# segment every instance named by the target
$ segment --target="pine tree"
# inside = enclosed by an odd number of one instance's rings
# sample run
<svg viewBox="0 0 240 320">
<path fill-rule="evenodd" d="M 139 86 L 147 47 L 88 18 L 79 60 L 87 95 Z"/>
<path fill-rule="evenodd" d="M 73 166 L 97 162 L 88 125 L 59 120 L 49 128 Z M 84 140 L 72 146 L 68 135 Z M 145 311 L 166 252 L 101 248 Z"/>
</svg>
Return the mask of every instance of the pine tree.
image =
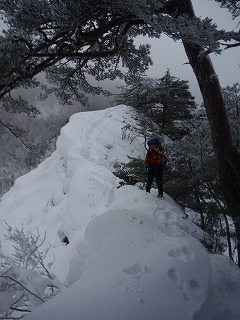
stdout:
<svg viewBox="0 0 240 320">
<path fill-rule="evenodd" d="M 157 119 L 156 121 L 159 125 L 163 134 L 170 135 L 173 140 L 178 139 L 183 136 L 186 132 L 181 123 L 187 120 L 192 119 L 192 112 L 196 105 L 194 101 L 194 97 L 190 94 L 188 82 L 189 81 L 181 80 L 178 78 L 171 76 L 169 69 L 166 73 L 162 78 L 159 79 L 158 84 L 155 90 L 157 95 L 159 105 L 158 111 L 156 115 Z"/>
<path fill-rule="evenodd" d="M 181 123 L 192 118 L 192 114 L 193 110 L 196 106 L 194 99 L 189 90 L 188 81 L 182 80 L 171 75 L 169 68 L 163 77 L 158 79 L 153 79 L 146 77 L 130 77 L 127 82 L 127 87 L 122 89 L 122 91 L 117 100 L 118 102 L 128 104 L 136 108 L 154 121 L 159 126 L 159 133 L 169 135 L 173 140 L 181 138 L 186 133 L 186 129 Z"/>
</svg>

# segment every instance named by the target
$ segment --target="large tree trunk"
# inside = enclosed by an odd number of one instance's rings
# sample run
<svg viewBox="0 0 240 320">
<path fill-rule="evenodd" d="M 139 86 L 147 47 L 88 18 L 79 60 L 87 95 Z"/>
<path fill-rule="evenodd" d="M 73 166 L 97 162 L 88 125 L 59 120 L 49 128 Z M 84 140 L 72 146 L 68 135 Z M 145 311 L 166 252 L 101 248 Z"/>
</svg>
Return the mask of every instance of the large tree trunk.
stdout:
<svg viewBox="0 0 240 320">
<path fill-rule="evenodd" d="M 210 127 L 213 147 L 218 163 L 219 176 L 224 195 L 230 214 L 234 221 L 236 231 L 237 241 L 238 264 L 240 267 L 240 154 L 233 144 L 230 129 L 229 122 L 227 117 L 225 105 L 219 81 L 212 64 L 209 56 L 205 54 L 203 49 L 198 45 L 183 41 L 183 44 L 191 66 L 196 76 L 203 99 Z M 185 11 L 190 17 L 194 16 L 194 12 L 192 7 L 191 0 L 183 0 L 179 2 L 181 8 L 181 12 Z"/>
</svg>

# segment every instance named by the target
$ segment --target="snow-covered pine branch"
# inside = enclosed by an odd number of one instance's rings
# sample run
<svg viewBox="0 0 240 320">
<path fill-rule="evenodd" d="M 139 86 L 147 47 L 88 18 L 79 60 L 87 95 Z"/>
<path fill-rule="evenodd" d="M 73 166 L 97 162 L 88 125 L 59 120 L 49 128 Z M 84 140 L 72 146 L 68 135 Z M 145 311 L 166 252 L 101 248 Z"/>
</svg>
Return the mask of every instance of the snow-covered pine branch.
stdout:
<svg viewBox="0 0 240 320">
<path fill-rule="evenodd" d="M 5 256 L 1 246 L 0 255 L 0 319 L 19 319 L 27 313 L 32 311 L 35 307 L 41 304 L 59 292 L 64 286 L 56 277 L 56 276 L 49 271 L 50 265 L 47 267 L 44 261 L 50 248 L 50 245 L 45 246 L 45 234 L 42 238 L 38 230 L 36 236 L 30 232 L 25 232 L 23 226 L 20 230 L 17 228 L 12 228 L 8 224 L 6 228 L 7 232 L 6 238 L 11 241 L 14 249 L 12 256 Z"/>
</svg>

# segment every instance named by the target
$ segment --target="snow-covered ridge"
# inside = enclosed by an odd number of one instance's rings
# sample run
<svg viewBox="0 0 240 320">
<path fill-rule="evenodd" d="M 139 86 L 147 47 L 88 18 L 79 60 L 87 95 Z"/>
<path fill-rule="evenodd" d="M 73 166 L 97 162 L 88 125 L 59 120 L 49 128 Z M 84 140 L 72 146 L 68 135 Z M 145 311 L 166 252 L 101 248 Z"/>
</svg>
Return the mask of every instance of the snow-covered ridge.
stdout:
<svg viewBox="0 0 240 320">
<path fill-rule="evenodd" d="M 12 189 L 3 196 L 0 206 L 0 219 L 2 227 L 6 221 L 11 226 L 15 226 L 19 228 L 23 225 L 25 229 L 30 229 L 33 233 L 38 229 L 42 234 L 46 231 L 48 241 L 52 244 L 54 253 L 58 262 L 58 255 L 56 251 L 60 250 L 60 257 L 63 249 L 62 240 L 65 234 L 72 243 L 76 233 L 77 240 L 84 235 L 86 226 L 93 217 L 106 211 L 113 199 L 120 180 L 114 176 L 111 171 L 117 162 L 129 162 L 128 156 L 143 157 L 145 152 L 142 139 L 137 137 L 130 144 L 131 136 L 135 132 L 134 128 L 129 129 L 125 138 L 123 136 L 125 126 L 136 126 L 134 118 L 136 114 L 132 108 L 124 106 L 117 107 L 104 110 L 89 112 L 83 112 L 72 116 L 68 124 L 61 129 L 61 134 L 57 142 L 56 151 L 33 171 L 17 179 Z M 58 275 L 62 279 L 68 275 L 68 267 L 60 270 L 66 275 Z M 4 241 L 3 231 L 0 237 Z"/>
<path fill-rule="evenodd" d="M 131 108 L 124 105 L 104 110 L 80 113 L 72 116 L 68 124 L 62 128 L 56 151 L 33 171 L 17 180 L 12 189 L 4 195 L 0 204 L 0 217 L 1 227 L 4 223 L 35 232 L 37 228 L 41 234 L 46 232 L 46 242 L 51 244 L 49 262 L 55 254 L 52 270 L 60 280 L 70 286 L 50 301 L 44 304 L 28 315 L 26 319 L 73 320 L 77 319 L 92 320 L 153 320 L 157 319 L 172 320 L 238 319 L 240 310 L 238 300 L 240 287 L 240 277 L 238 268 L 229 265 L 228 259 L 221 256 L 208 254 L 198 239 L 202 238 L 202 231 L 184 216 L 183 212 L 168 195 L 163 202 L 156 198 L 156 190 L 150 196 L 135 186 L 126 186 L 119 188 L 119 180 L 112 172 L 117 163 L 129 161 L 129 156 L 143 158 L 145 153 L 143 137 L 136 133 L 138 114 Z M 11 247 L 4 237 L 4 232 L 0 232 L 0 238 L 4 252 L 11 252 Z M 62 241 L 65 234 L 70 241 L 66 246 Z"/>
</svg>

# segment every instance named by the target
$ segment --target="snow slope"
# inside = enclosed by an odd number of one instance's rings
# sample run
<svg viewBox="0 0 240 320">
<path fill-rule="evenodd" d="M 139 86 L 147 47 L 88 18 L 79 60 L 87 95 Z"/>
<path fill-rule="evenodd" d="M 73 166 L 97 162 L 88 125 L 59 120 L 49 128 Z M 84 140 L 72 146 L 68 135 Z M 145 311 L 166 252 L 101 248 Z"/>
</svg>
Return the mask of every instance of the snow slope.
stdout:
<svg viewBox="0 0 240 320">
<path fill-rule="evenodd" d="M 73 320 L 77 319 L 90 320 L 186 320 L 190 319 L 199 320 L 239 320 L 240 273 L 238 267 L 230 265 L 226 257 L 208 254 L 199 240 L 203 236 L 203 232 L 187 218 L 174 201 L 167 194 L 164 200 L 159 200 L 156 196 L 156 189 L 147 195 L 136 186 L 128 186 L 120 187 L 120 180 L 112 173 L 121 162 L 128 162 L 130 157 L 145 158 L 144 139 L 136 132 L 138 116 L 132 108 L 127 106 L 118 106 L 104 110 L 79 113 L 72 116 L 68 124 L 62 128 L 55 152 L 32 172 L 16 180 L 14 186 L 2 199 L 0 205 L 0 222 L 3 227 L 6 221 L 9 225 L 34 232 L 38 229 L 41 234 L 46 233 L 46 242 L 51 244 L 49 255 L 49 263 L 55 255 L 52 270 L 61 281 L 69 286 L 51 300 L 35 309 L 26 319 Z M 12 252 L 11 244 L 4 238 L 4 229 L 0 234 L 0 238 L 4 252 Z M 62 241 L 66 235 L 70 243 L 66 246 Z"/>
</svg>

